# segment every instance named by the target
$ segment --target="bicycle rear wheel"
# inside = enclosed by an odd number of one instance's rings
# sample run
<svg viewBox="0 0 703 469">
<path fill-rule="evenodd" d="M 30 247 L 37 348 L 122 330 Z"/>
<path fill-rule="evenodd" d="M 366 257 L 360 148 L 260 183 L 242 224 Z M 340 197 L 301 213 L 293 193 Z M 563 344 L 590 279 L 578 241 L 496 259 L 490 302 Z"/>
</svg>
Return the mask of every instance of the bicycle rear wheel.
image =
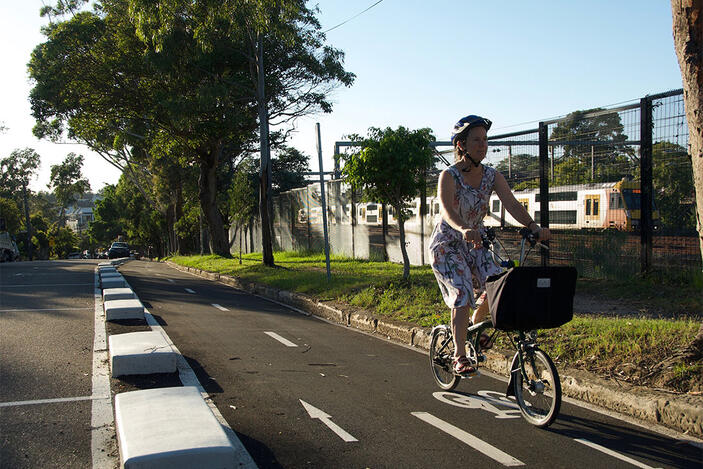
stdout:
<svg viewBox="0 0 703 469">
<path fill-rule="evenodd" d="M 452 390 L 458 385 L 460 377 L 454 374 L 452 367 L 452 363 L 454 352 L 454 345 L 450 329 L 446 326 L 440 326 L 433 329 L 429 350 L 429 354 L 430 364 L 433 376 L 440 388 L 447 390 Z"/>
<path fill-rule="evenodd" d="M 513 380 L 515 397 L 522 414 L 527 421 L 536 426 L 542 428 L 549 426 L 556 418 L 559 412 L 561 403 L 561 385 L 557 370 L 549 356 L 536 346 L 517 353 L 522 354 L 525 376 L 520 370 L 514 371 L 515 375 Z"/>
</svg>

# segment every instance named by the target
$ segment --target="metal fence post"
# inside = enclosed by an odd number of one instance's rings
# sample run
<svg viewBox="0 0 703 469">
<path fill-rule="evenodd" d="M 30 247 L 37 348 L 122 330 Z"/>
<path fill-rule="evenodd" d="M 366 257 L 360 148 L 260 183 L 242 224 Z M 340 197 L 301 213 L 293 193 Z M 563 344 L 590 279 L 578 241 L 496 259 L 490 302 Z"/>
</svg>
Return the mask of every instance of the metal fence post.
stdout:
<svg viewBox="0 0 703 469">
<path fill-rule="evenodd" d="M 640 202 L 641 209 L 640 213 L 641 269 L 641 273 L 645 273 L 649 271 L 651 267 L 652 253 L 652 240 L 653 222 L 652 217 L 653 195 L 652 154 L 652 132 L 653 128 L 652 113 L 652 101 L 651 97 L 643 97 L 640 102 L 640 180 L 641 178 L 640 187 L 641 191 L 640 196 Z"/>
<path fill-rule="evenodd" d="M 418 219 L 420 223 L 420 251 L 421 265 L 425 265 L 425 216 L 427 212 L 427 207 L 426 200 L 427 196 L 426 177 L 426 171 L 423 171 L 423 183 L 420 188 L 420 201 L 419 208 Z"/>
<path fill-rule="evenodd" d="M 539 122 L 539 163 L 540 185 L 539 191 L 540 195 L 540 227 L 549 228 L 549 177 L 548 179 L 550 165 L 549 164 L 548 137 L 548 125 L 543 122 Z M 542 248 L 542 265 L 547 266 L 549 258 L 549 251 Z"/>
</svg>

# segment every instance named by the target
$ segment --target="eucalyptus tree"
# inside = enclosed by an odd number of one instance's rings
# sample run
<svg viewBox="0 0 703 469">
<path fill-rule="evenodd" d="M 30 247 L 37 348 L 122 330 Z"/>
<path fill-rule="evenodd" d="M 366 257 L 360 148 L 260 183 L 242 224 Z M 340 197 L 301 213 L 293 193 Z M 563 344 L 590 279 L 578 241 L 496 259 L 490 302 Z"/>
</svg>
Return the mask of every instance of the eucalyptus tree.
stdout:
<svg viewBox="0 0 703 469">
<path fill-rule="evenodd" d="M 310 113 L 331 111 L 331 102 L 326 98 L 329 91 L 339 85 L 352 85 L 354 75 L 345 71 L 342 65 L 343 53 L 325 44 L 325 37 L 315 16 L 316 10 L 307 9 L 304 0 L 168 0 L 157 2 L 141 0 L 129 0 L 129 12 L 135 22 L 138 36 L 158 54 L 172 47 L 171 39 L 177 34 L 184 34 L 193 39 L 193 48 L 200 53 L 242 60 L 246 77 L 238 74 L 212 75 L 216 84 L 227 89 L 251 106 L 246 109 L 254 112 L 258 120 L 260 159 L 259 211 L 262 223 L 263 263 L 273 265 L 273 257 L 270 218 L 270 201 L 272 177 L 269 135 L 269 125 L 284 125 L 299 117 Z"/>
<path fill-rule="evenodd" d="M 17 200 L 21 198 L 24 209 L 25 223 L 27 234 L 26 244 L 28 257 L 31 261 L 33 255 L 31 246 L 32 228 L 29 207 L 29 191 L 28 186 L 31 180 L 35 177 L 40 166 L 40 156 L 34 149 L 28 148 L 14 150 L 8 157 L 0 160 L 0 195 L 4 193 Z"/>
<path fill-rule="evenodd" d="M 691 159 L 693 180 L 696 199 L 696 207 L 695 212 L 701 257 L 703 258 L 703 56 L 701 52 L 703 41 L 703 0 L 671 0 L 672 9 L 674 45 L 681 71 L 683 86 L 685 109 L 689 133 L 689 146 L 688 151 Z M 690 348 L 692 358 L 700 360 L 703 349 L 703 322 Z"/>
<path fill-rule="evenodd" d="M 322 45 L 324 38 L 312 12 L 300 1 L 256 1 L 168 0 L 157 2 L 142 0 L 101 0 L 93 12 L 77 11 L 83 1 L 76 0 L 66 9 L 63 1 L 43 11 L 52 15 L 70 14 L 70 19 L 48 25 L 44 32 L 48 40 L 36 47 L 29 65 L 31 78 L 36 82 L 31 97 L 37 135 L 57 138 L 66 134 L 108 155 L 135 158 L 134 148 L 139 146 L 145 159 L 158 162 L 152 153 L 169 148 L 168 159 L 199 168 L 199 201 L 210 231 L 213 252 L 229 255 L 225 222 L 218 198 L 218 173 L 226 154 L 243 156 L 259 130 L 262 151 L 268 151 L 267 134 L 260 123 L 274 117 L 284 121 L 318 110 L 328 111 L 332 106 L 326 99 L 326 92 L 336 83 L 351 84 L 352 75 L 343 71 L 340 52 Z M 260 83 L 264 46 L 267 58 L 266 95 Z M 262 103 L 267 111 L 259 123 Z"/>
<path fill-rule="evenodd" d="M 62 163 L 50 166 L 50 184 L 47 186 L 53 191 L 60 208 L 60 221 L 59 226 L 64 226 L 65 222 L 65 211 L 68 206 L 74 203 L 84 194 L 90 190 L 90 185 L 88 180 L 82 175 L 83 156 L 73 153 L 69 153 Z"/>
<path fill-rule="evenodd" d="M 563 150 L 561 157 L 555 160 L 555 184 L 572 184 L 586 181 L 593 182 L 606 182 L 620 179 L 626 175 L 630 175 L 636 170 L 638 161 L 634 149 L 625 143 L 627 139 L 620 116 L 617 112 L 598 109 L 573 111 L 557 124 L 550 136 L 550 140 Z M 594 164 L 597 156 L 599 164 Z"/>
<path fill-rule="evenodd" d="M 401 250 L 404 264 L 403 279 L 409 278 L 409 259 L 406 248 L 404 223 L 409 213 L 406 206 L 419 192 L 426 183 L 426 173 L 433 167 L 435 160 L 434 151 L 429 145 L 436 140 L 428 128 L 413 130 L 400 126 L 396 129 L 369 128 L 369 137 L 353 135 L 349 138 L 358 145 L 360 150 L 354 153 L 340 155 L 344 163 L 342 174 L 352 187 L 363 190 L 365 197 L 373 201 L 391 205 L 397 215 Z"/>
</svg>

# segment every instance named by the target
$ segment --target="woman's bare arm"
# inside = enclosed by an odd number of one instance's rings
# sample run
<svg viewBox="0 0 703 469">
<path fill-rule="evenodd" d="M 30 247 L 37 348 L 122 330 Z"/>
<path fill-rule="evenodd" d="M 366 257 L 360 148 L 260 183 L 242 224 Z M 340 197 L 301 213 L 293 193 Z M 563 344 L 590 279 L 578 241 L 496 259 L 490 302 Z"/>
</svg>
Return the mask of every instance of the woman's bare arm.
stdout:
<svg viewBox="0 0 703 469">
<path fill-rule="evenodd" d="M 550 237 L 550 233 L 548 229 L 542 229 L 536 224 L 523 205 L 516 199 L 503 175 L 497 171 L 494 184 L 494 189 L 507 211 L 513 216 L 517 222 L 529 228 L 531 224 L 540 230 L 539 239 L 547 241 Z"/>
</svg>

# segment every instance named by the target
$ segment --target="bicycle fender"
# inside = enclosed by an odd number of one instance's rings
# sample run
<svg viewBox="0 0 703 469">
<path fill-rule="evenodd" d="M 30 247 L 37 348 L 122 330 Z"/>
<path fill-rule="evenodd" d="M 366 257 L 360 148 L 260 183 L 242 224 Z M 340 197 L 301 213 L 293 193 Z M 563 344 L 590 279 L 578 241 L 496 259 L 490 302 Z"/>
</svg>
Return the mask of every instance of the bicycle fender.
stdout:
<svg viewBox="0 0 703 469">
<path fill-rule="evenodd" d="M 506 393 L 506 397 L 515 396 L 514 389 L 514 382 L 516 374 L 520 373 L 519 358 L 519 352 L 516 352 L 513 358 L 512 362 L 510 366 L 510 377 L 507 388 Z"/>
</svg>

